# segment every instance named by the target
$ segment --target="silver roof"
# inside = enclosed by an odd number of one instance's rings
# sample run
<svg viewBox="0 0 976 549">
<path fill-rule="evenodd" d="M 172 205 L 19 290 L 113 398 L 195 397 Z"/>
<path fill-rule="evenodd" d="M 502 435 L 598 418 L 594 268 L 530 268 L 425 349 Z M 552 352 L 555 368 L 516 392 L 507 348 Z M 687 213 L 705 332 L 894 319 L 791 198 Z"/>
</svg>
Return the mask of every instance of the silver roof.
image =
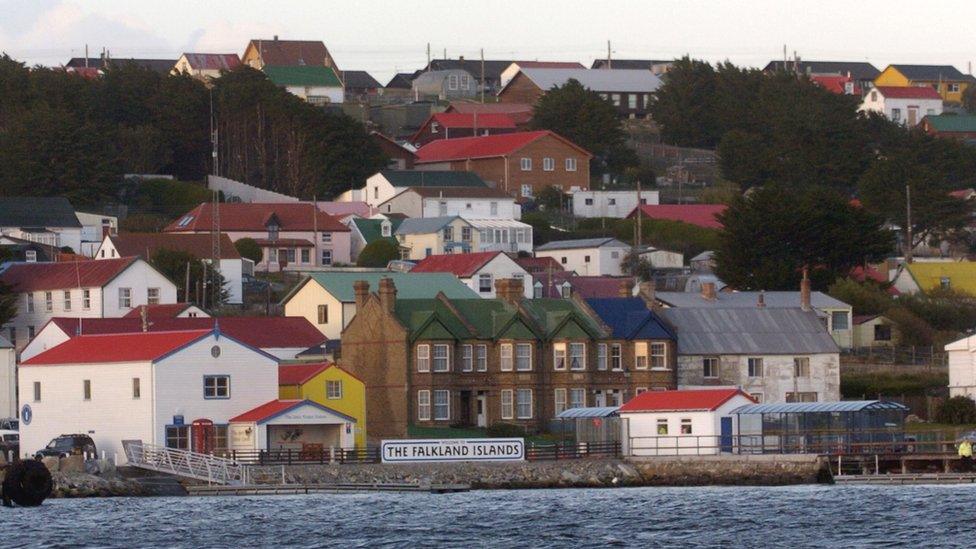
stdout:
<svg viewBox="0 0 976 549">
<path fill-rule="evenodd" d="M 794 355 L 832 353 L 839 353 L 837 345 L 813 311 L 804 311 L 798 308 L 747 308 L 720 309 L 716 308 L 664 308 L 659 312 L 676 330 L 679 355 L 717 355 L 722 354 L 745 355 Z"/>
<path fill-rule="evenodd" d="M 712 301 L 706 300 L 698 292 L 656 292 L 655 297 L 665 304 L 675 307 L 694 308 L 756 308 L 760 292 L 754 291 L 743 291 L 739 292 L 720 292 L 716 294 L 716 299 Z M 763 293 L 766 308 L 800 308 L 800 291 L 772 291 Z M 811 292 L 811 307 L 819 309 L 851 309 L 851 306 L 822 292 Z M 703 282 L 711 281 L 702 279 Z"/>
<path fill-rule="evenodd" d="M 6 339 L 2 336 L 0 336 L 0 348 L 13 348 L 13 346 L 10 341 Z"/>
<path fill-rule="evenodd" d="M 610 406 L 608 407 L 587 407 L 571 408 L 563 411 L 556 416 L 557 419 L 588 418 L 610 417 L 616 415 L 619 409 L 617 406 Z"/>
<path fill-rule="evenodd" d="M 426 234 L 436 232 L 456 219 L 464 219 L 457 216 L 442 216 L 444 217 L 420 218 L 408 218 L 403 220 L 395 232 L 395 234 Z"/>
<path fill-rule="evenodd" d="M 874 400 L 862 400 L 857 401 L 812 402 L 808 403 L 774 403 L 746 405 L 731 411 L 736 414 L 790 413 L 818 413 L 841 412 L 854 412 L 866 410 L 899 410 L 906 411 L 910 409 L 900 403 Z"/>
<path fill-rule="evenodd" d="M 560 250 L 565 249 L 574 249 L 595 248 L 610 244 L 614 246 L 628 248 L 628 245 L 614 238 L 605 237 L 603 238 L 595 238 L 553 241 L 534 248 L 537 251 Z"/>
<path fill-rule="evenodd" d="M 571 69 L 549 68 L 521 68 L 520 72 L 530 79 L 540 88 L 547 91 L 555 86 L 562 86 L 571 79 L 579 81 L 584 87 L 597 92 L 629 92 L 644 93 L 656 91 L 663 82 L 649 70 L 629 69 Z"/>
</svg>

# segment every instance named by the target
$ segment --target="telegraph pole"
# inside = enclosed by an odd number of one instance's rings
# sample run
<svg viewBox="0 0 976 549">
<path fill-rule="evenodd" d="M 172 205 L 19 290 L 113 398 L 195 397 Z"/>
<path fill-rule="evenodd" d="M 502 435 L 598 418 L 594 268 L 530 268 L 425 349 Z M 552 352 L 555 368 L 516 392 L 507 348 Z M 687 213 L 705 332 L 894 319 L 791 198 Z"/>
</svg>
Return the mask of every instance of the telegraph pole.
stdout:
<svg viewBox="0 0 976 549">
<path fill-rule="evenodd" d="M 426 49 L 427 57 L 427 69 L 428 73 L 430 71 L 431 55 L 431 49 L 429 41 L 427 44 L 427 51 Z"/>
<path fill-rule="evenodd" d="M 911 263 L 913 259 L 913 236 L 912 231 L 911 208 L 910 185 L 906 184 L 906 248 L 905 255 L 906 263 Z"/>
<path fill-rule="evenodd" d="M 612 69 L 611 48 L 611 42 L 609 39 L 607 42 L 607 69 Z"/>
<path fill-rule="evenodd" d="M 485 100 L 485 69 L 484 50 L 482 47 L 480 51 L 481 69 L 481 77 L 480 82 L 481 94 L 481 103 L 484 104 Z"/>
</svg>

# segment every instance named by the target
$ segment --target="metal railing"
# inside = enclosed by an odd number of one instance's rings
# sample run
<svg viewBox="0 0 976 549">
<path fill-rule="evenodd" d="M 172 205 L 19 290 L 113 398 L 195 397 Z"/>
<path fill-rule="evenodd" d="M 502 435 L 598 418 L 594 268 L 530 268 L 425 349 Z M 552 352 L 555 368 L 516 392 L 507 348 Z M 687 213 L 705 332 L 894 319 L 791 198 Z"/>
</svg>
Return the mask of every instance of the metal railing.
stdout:
<svg viewBox="0 0 976 549">
<path fill-rule="evenodd" d="M 529 445 L 525 451 L 525 458 L 529 461 L 577 459 L 594 457 L 611 458 L 621 457 L 621 442 L 600 442 L 596 443 L 586 442 L 572 442 L 547 445 Z"/>
<path fill-rule="evenodd" d="M 849 435 L 844 434 L 821 433 L 798 435 L 780 435 L 776 434 L 723 436 L 719 435 L 691 435 L 630 437 L 625 453 L 629 456 L 640 457 L 663 456 L 695 456 L 725 454 L 806 454 L 855 456 L 860 455 L 925 455 L 946 456 L 956 454 L 956 441 L 936 437 L 925 439 L 913 434 L 886 432 L 866 432 Z"/>
<path fill-rule="evenodd" d="M 379 447 L 367 447 L 347 449 L 340 448 L 304 449 L 249 450 L 245 451 L 237 450 L 229 452 L 223 455 L 232 461 L 247 465 L 280 465 L 303 464 L 336 464 L 359 463 L 377 463 L 381 461 L 380 451 Z"/>
<path fill-rule="evenodd" d="M 196 453 L 191 451 L 144 443 L 140 441 L 123 441 L 123 447 L 129 465 L 136 467 L 209 482 L 217 484 L 246 484 L 247 478 L 246 468 L 236 461 L 208 454 Z"/>
</svg>

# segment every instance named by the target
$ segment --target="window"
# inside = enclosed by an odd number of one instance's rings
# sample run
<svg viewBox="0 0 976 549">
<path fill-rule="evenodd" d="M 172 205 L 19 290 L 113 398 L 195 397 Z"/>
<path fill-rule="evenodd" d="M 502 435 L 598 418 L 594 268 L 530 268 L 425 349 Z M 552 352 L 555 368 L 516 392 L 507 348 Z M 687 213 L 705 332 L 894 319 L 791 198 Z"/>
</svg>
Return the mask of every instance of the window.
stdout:
<svg viewBox="0 0 976 549">
<path fill-rule="evenodd" d="M 564 388 L 558 388 L 554 390 L 554 415 L 558 416 L 561 413 L 567 409 L 567 390 Z"/>
<path fill-rule="evenodd" d="M 586 198 L 584 201 L 585 205 L 590 206 L 592 206 L 594 201 L 593 200 L 592 198 Z"/>
<path fill-rule="evenodd" d="M 607 370 L 607 344 L 602 343 L 598 345 L 598 361 L 597 366 L 598 370 Z"/>
<path fill-rule="evenodd" d="M 958 83 L 949 83 L 948 86 L 948 92 L 952 93 L 956 93 L 960 91 L 960 87 Z"/>
<path fill-rule="evenodd" d="M 92 394 L 91 381 L 86 379 L 87 380 L 83 380 L 83 400 L 90 401 Z"/>
<path fill-rule="evenodd" d="M 553 343 L 554 357 L 554 370 L 566 370 L 566 343 Z"/>
<path fill-rule="evenodd" d="M 460 85 L 461 89 L 467 90 L 470 89 L 470 79 L 468 75 L 464 74 L 463 74 L 461 75 L 460 76 Z"/>
<path fill-rule="evenodd" d="M 543 157 L 543 171 L 554 171 L 555 167 L 555 160 L 550 157 Z"/>
<path fill-rule="evenodd" d="M 817 402 L 817 392 L 786 392 L 786 403 L 809 402 Z"/>
<path fill-rule="evenodd" d="M 531 185 L 527 184 L 521 184 L 521 196 L 527 198 L 533 198 L 533 190 Z"/>
<path fill-rule="evenodd" d="M 331 265 L 333 260 L 332 257 L 332 250 L 321 250 L 321 265 Z"/>
<path fill-rule="evenodd" d="M 91 297 L 90 290 L 86 289 L 82 291 L 82 306 L 83 310 L 89 310 L 91 306 Z"/>
<path fill-rule="evenodd" d="M 758 403 L 762 403 L 763 401 L 763 393 L 750 393 L 750 396 Z"/>
<path fill-rule="evenodd" d="M 500 345 L 500 367 L 501 371 L 512 371 L 513 367 L 513 344 L 509 343 L 504 343 Z"/>
<path fill-rule="evenodd" d="M 417 346 L 417 372 L 430 372 L 430 346 L 427 344 L 421 344 Z"/>
<path fill-rule="evenodd" d="M 310 254 L 311 250 L 307 248 L 303 248 L 300 250 L 301 256 L 301 263 L 306 264 L 310 263 Z M 387 236 L 389 235 L 385 235 L 383 236 Z"/>
<path fill-rule="evenodd" d="M 443 229 L 443 237 L 445 241 L 453 241 L 453 228 L 454 227 L 448 226 Z"/>
<path fill-rule="evenodd" d="M 483 344 L 477 346 L 476 353 L 477 371 L 482 372 L 487 371 L 487 346 Z"/>
<path fill-rule="evenodd" d="M 187 450 L 189 449 L 189 427 L 184 425 L 185 426 L 167 426 L 165 443 L 167 448 Z"/>
<path fill-rule="evenodd" d="M 612 370 L 622 370 L 622 348 L 621 344 L 612 344 L 611 349 L 610 362 Z"/>
<path fill-rule="evenodd" d="M 533 298 L 537 299 L 542 298 L 543 290 L 542 285 L 540 282 L 536 282 L 533 287 Z"/>
<path fill-rule="evenodd" d="M 448 211 L 448 205 L 446 201 L 439 201 L 438 204 L 438 215 L 441 216 L 446 216 Z"/>
<path fill-rule="evenodd" d="M 381 233 L 383 237 L 390 237 L 392 233 L 392 225 L 387 222 L 383 222 L 381 226 Z"/>
<path fill-rule="evenodd" d="M 831 325 L 833 331 L 840 330 L 845 330 L 849 329 L 848 315 L 846 311 L 839 312 L 831 312 Z"/>
<path fill-rule="evenodd" d="M 615 107 L 619 107 L 621 104 L 621 94 L 617 93 L 613 93 L 615 94 L 611 94 L 611 97 L 612 103 Z"/>
<path fill-rule="evenodd" d="M 641 370 L 646 370 L 648 367 L 648 348 L 646 342 L 635 342 L 635 368 Z"/>
<path fill-rule="evenodd" d="M 810 377 L 810 359 L 807 357 L 794 357 L 794 376 L 799 378 L 800 377 Z"/>
<path fill-rule="evenodd" d="M 658 418 L 656 421 L 656 432 L 658 436 L 664 436 L 668 435 L 669 430 L 668 429 L 668 419 L 664 418 Z"/>
<path fill-rule="evenodd" d="M 462 345 L 462 372 L 469 372 L 473 371 L 473 349 L 471 344 Z"/>
<path fill-rule="evenodd" d="M 516 345 L 516 371 L 532 371 L 532 345 L 528 343 L 520 343 Z"/>
<path fill-rule="evenodd" d="M 619 252 L 617 251 L 611 251 L 611 259 L 618 259 L 619 257 Z"/>
<path fill-rule="evenodd" d="M 718 358 L 714 357 L 706 357 L 702 359 L 703 365 L 703 376 L 706 378 L 719 378 Z"/>
<path fill-rule="evenodd" d="M 132 399 L 141 399 L 141 382 L 140 378 L 132 378 Z"/>
<path fill-rule="evenodd" d="M 577 171 L 577 158 L 565 158 L 565 170 L 573 172 Z"/>
<path fill-rule="evenodd" d="M 532 159 L 524 157 L 520 159 L 520 166 L 522 171 L 532 171 Z"/>
<path fill-rule="evenodd" d="M 479 277 L 479 293 L 491 293 L 492 289 L 492 274 L 480 274 Z"/>
<path fill-rule="evenodd" d="M 45 292 L 45 308 L 46 312 L 53 312 L 53 292 Z"/>
<path fill-rule="evenodd" d="M 268 226 L 268 240 L 273 241 L 277 241 L 279 234 L 279 228 L 276 224 L 272 224 Z"/>
<path fill-rule="evenodd" d="M 472 238 L 472 228 L 466 226 L 461 228 L 461 232 L 462 242 L 471 242 Z"/>
<path fill-rule="evenodd" d="M 147 288 L 147 305 L 155 305 L 160 303 L 160 288 Z"/>
<path fill-rule="evenodd" d="M 41 383 L 34 381 L 33 384 L 33 402 L 41 402 Z"/>
<path fill-rule="evenodd" d="M 131 288 L 119 288 L 119 299 L 118 306 L 121 308 L 131 308 Z"/>
<path fill-rule="evenodd" d="M 417 403 L 418 402 L 417 412 L 419 421 L 429 421 L 431 418 L 430 390 L 420 390 L 418 393 Z"/>
<path fill-rule="evenodd" d="M 229 450 L 228 443 L 228 425 L 214 425 L 214 452 L 218 455 L 224 455 Z"/>
<path fill-rule="evenodd" d="M 943 289 L 950 289 L 951 287 L 951 282 L 950 278 L 946 277 L 941 277 L 940 280 L 940 288 Z"/>
<path fill-rule="evenodd" d="M 631 109 L 637 109 L 638 98 L 637 94 L 628 94 L 628 108 Z"/>
<path fill-rule="evenodd" d="M 748 377 L 763 377 L 763 358 L 748 358 Z"/>
<path fill-rule="evenodd" d="M 338 400 L 342 399 L 343 395 L 343 389 L 341 380 L 326 380 L 326 398 L 330 400 Z"/>
<path fill-rule="evenodd" d="M 277 261 L 277 249 L 273 248 L 269 248 L 267 251 L 268 255 L 268 262 L 271 263 L 276 263 Z"/>
<path fill-rule="evenodd" d="M 378 186 L 374 186 L 376 187 L 373 187 L 373 193 L 374 199 L 378 199 Z"/>
<path fill-rule="evenodd" d="M 877 101 L 877 91 L 871 91 L 871 101 Z"/>
<path fill-rule="evenodd" d="M 449 355 L 450 347 L 446 344 L 439 344 L 434 345 L 433 366 L 433 372 L 446 372 L 450 370 L 450 364 Z"/>
<path fill-rule="evenodd" d="M 27 293 L 26 296 L 26 303 L 27 313 L 33 313 L 34 311 L 34 304 L 33 293 Z"/>
<path fill-rule="evenodd" d="M 518 389 L 516 392 L 516 411 L 518 419 L 531 419 L 533 416 L 533 410 L 532 403 L 533 395 L 531 389 Z"/>
<path fill-rule="evenodd" d="M 892 330 L 890 325 L 879 324 L 874 326 L 874 341 L 891 341 L 892 337 Z"/>
<path fill-rule="evenodd" d="M 570 299 L 572 292 L 572 287 L 567 280 L 560 288 L 560 294 L 562 298 Z"/>
<path fill-rule="evenodd" d="M 580 408 L 586 406 L 586 393 L 585 389 L 581 388 L 572 388 L 569 392 L 569 408 Z"/>
<path fill-rule="evenodd" d="M 689 418 L 682 418 L 680 421 L 680 433 L 683 435 L 689 435 L 693 434 L 692 424 L 692 420 Z"/>
<path fill-rule="evenodd" d="M 225 399 L 230 398 L 230 377 L 226 375 L 214 375 L 210 376 L 204 376 L 204 399 Z"/>
<path fill-rule="evenodd" d="M 449 90 L 457 90 L 459 82 L 458 75 L 456 74 L 450 74 L 448 81 L 448 86 Z"/>
<path fill-rule="evenodd" d="M 667 354 L 667 348 L 665 343 L 650 343 L 651 357 L 651 369 L 668 369 Z"/>
<path fill-rule="evenodd" d="M 513 398 L 513 391 L 509 389 L 501 390 L 500 399 L 501 415 L 502 419 L 512 419 L 514 415 Z"/>
<path fill-rule="evenodd" d="M 590 257 L 589 255 L 585 255 L 584 258 L 584 263 L 590 263 Z"/>
<path fill-rule="evenodd" d="M 28 340 L 30 340 L 34 338 L 35 334 L 35 328 L 32 324 L 27 327 L 28 329 Z"/>
<path fill-rule="evenodd" d="M 450 420 L 450 390 L 436 390 L 432 392 L 434 397 L 433 410 L 433 420 Z"/>
<path fill-rule="evenodd" d="M 585 361 L 585 343 L 572 343 L 569 345 L 570 357 L 570 366 L 572 370 L 584 370 L 586 366 Z"/>
<path fill-rule="evenodd" d="M 25 258 L 26 262 L 36 262 L 37 260 L 37 252 L 34 250 L 26 250 L 25 253 Z"/>
<path fill-rule="evenodd" d="M 900 122 L 901 120 L 901 109 L 893 108 L 891 111 L 891 117 L 892 121 L 896 122 Z"/>
<path fill-rule="evenodd" d="M 317 317 L 318 324 L 328 324 L 328 305 L 322 304 L 317 307 Z"/>
</svg>

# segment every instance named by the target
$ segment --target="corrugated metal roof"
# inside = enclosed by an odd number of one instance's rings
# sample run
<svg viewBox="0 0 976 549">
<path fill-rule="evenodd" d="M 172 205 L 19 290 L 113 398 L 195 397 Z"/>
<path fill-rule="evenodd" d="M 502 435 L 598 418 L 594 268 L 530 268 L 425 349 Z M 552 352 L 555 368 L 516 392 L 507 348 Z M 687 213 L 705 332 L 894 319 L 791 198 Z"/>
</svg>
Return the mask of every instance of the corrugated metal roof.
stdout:
<svg viewBox="0 0 976 549">
<path fill-rule="evenodd" d="M 685 355 L 737 354 L 764 355 L 795 355 L 829 353 L 839 353 L 838 347 L 814 312 L 798 309 L 756 308 L 748 309 L 726 308 L 666 308 L 659 313 L 675 327 L 679 353 Z"/>
<path fill-rule="evenodd" d="M 396 235 L 422 234 L 426 234 L 435 232 L 441 229 L 456 219 L 464 220 L 458 216 L 442 216 L 444 217 L 420 218 L 409 218 L 405 219 L 396 230 Z"/>
<path fill-rule="evenodd" d="M 502 228 L 510 229 L 511 228 L 531 228 L 531 225 L 517 220 L 509 219 L 475 218 L 462 218 L 477 229 Z"/>
<path fill-rule="evenodd" d="M 598 418 L 616 416 L 619 407 L 613 406 L 608 407 L 592 407 L 572 408 L 565 410 L 557 415 L 556 419 L 591 418 Z"/>
<path fill-rule="evenodd" d="M 547 91 L 556 86 L 562 86 L 571 79 L 579 81 L 584 87 L 597 92 L 627 92 L 646 93 L 656 91 L 662 84 L 662 80 L 647 69 L 563 69 L 541 68 L 523 68 L 519 71 L 532 81 L 541 89 Z"/>
<path fill-rule="evenodd" d="M 760 292 L 753 291 L 721 292 L 716 294 L 716 300 L 705 300 L 700 293 L 686 292 L 657 292 L 655 297 L 662 302 L 674 307 L 691 308 L 713 308 L 717 309 L 736 308 L 756 308 Z M 766 308 L 800 308 L 800 291 L 773 291 L 763 293 Z M 811 292 L 811 307 L 818 309 L 851 309 L 851 306 L 822 292 Z"/>
<path fill-rule="evenodd" d="M 603 238 L 575 239 L 571 240 L 553 241 L 534 248 L 539 251 L 594 248 L 609 244 L 619 247 L 629 248 L 628 245 L 614 238 L 603 237 Z"/>
<path fill-rule="evenodd" d="M 873 400 L 857 401 L 814 402 L 808 403 L 775 403 L 746 405 L 731 411 L 736 414 L 790 413 L 819 413 L 842 412 L 854 412 L 868 410 L 899 410 L 908 411 L 909 408 L 899 403 Z"/>
</svg>

